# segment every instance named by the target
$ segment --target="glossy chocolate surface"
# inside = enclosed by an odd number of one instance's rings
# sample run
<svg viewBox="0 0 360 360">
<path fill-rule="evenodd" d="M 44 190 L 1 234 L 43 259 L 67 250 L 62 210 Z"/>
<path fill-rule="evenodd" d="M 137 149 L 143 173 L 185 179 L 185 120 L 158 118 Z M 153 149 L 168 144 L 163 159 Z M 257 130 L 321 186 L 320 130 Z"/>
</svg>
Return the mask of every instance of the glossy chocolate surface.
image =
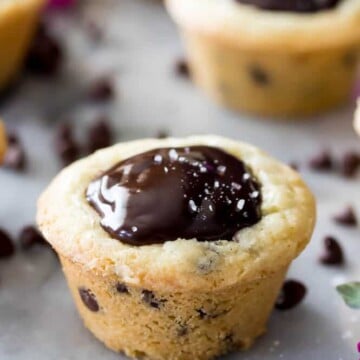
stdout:
<svg viewBox="0 0 360 360">
<path fill-rule="evenodd" d="M 199 146 L 192 146 L 183 148 L 161 148 L 142 153 L 120 162 L 91 182 L 86 191 L 87 201 L 100 214 L 102 227 L 114 238 L 131 245 L 143 245 L 166 242 L 180 238 L 191 239 L 195 238 L 199 241 L 231 240 L 238 230 L 256 223 L 261 219 L 261 195 L 260 186 L 245 164 L 233 156 L 215 147 Z"/>
<path fill-rule="evenodd" d="M 341 1 L 339 0 L 234 0 L 240 3 L 252 5 L 266 10 L 279 11 L 302 12 L 316 12 L 333 8 Z"/>
</svg>

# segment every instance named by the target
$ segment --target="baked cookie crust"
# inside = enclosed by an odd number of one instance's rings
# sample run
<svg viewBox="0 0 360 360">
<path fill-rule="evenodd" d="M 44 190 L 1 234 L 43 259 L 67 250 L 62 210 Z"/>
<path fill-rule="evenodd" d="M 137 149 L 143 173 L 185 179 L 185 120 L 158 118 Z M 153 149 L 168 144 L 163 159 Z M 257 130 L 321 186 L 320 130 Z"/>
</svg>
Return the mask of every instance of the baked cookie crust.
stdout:
<svg viewBox="0 0 360 360">
<path fill-rule="evenodd" d="M 213 290 L 234 285 L 241 281 L 250 281 L 260 278 L 288 265 L 301 251 L 309 240 L 314 226 L 315 216 L 315 205 L 313 196 L 296 172 L 280 163 L 253 146 L 214 136 L 196 136 L 183 139 L 149 139 L 124 143 L 99 151 L 85 159 L 78 161 L 61 172 L 46 190 L 39 199 L 37 220 L 42 232 L 58 253 L 64 257 L 104 276 L 115 274 L 128 284 L 151 289 L 160 287 L 165 291 L 187 290 Z M 235 234 L 236 241 L 199 242 L 195 239 L 189 240 L 180 239 L 162 244 L 136 247 L 125 244 L 112 238 L 100 227 L 98 214 L 90 207 L 85 198 L 85 190 L 91 180 L 117 162 L 139 153 L 161 147 L 181 147 L 191 145 L 205 145 L 218 147 L 243 160 L 252 170 L 262 187 L 262 219 L 254 226 L 242 230 Z"/>
</svg>

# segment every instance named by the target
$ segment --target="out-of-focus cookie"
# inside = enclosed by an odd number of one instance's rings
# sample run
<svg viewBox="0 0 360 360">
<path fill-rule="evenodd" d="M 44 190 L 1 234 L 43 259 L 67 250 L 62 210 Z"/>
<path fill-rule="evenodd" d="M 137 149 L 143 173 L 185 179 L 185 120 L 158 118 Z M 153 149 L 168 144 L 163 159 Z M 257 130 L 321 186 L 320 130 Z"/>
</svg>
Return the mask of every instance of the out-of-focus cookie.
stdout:
<svg viewBox="0 0 360 360">
<path fill-rule="evenodd" d="M 266 116 L 298 116 L 315 114 L 339 105 L 349 100 L 359 61 L 360 35 L 360 0 L 324 0 L 320 1 L 308 0 L 295 1 L 285 0 L 166 0 L 168 10 L 180 28 L 186 46 L 191 73 L 194 80 L 204 91 L 217 101 L 231 108 Z"/>
<path fill-rule="evenodd" d="M 4 123 L 0 120 L 0 163 L 2 163 L 6 151 L 7 145 L 7 141 L 5 129 Z"/>
</svg>

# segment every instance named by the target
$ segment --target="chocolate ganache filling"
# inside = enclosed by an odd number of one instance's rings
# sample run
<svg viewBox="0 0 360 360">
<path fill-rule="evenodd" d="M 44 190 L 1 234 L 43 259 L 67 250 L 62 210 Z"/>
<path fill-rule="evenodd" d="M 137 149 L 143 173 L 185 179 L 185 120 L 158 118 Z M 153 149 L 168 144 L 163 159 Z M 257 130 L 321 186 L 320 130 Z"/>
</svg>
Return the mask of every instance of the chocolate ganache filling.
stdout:
<svg viewBox="0 0 360 360">
<path fill-rule="evenodd" d="M 191 147 L 155 149 L 132 157 L 118 163 L 89 184 L 86 193 L 87 200 L 101 217 L 101 225 L 113 238 L 132 245 L 145 245 L 159 243 L 180 238 L 187 239 L 195 238 L 199 241 L 231 240 L 237 231 L 257 223 L 261 217 L 261 193 L 260 186 L 245 163 L 218 148 L 203 146 L 191 146 Z"/>
<path fill-rule="evenodd" d="M 250 4 L 266 10 L 280 11 L 303 12 L 315 12 L 333 8 L 342 0 L 235 0 L 235 1 L 246 4 Z"/>
</svg>

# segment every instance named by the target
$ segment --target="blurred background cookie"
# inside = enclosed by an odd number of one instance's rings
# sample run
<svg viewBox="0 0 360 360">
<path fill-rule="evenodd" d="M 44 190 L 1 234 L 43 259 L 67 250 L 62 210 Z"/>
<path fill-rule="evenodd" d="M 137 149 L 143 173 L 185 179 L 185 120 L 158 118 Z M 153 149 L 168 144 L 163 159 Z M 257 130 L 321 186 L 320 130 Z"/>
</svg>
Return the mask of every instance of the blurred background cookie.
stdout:
<svg viewBox="0 0 360 360">
<path fill-rule="evenodd" d="M 207 94 L 220 103 L 230 108 L 267 116 L 303 116 L 321 112 L 344 103 L 348 100 L 355 79 L 358 62 L 360 39 L 360 2 L 356 0 L 325 1 L 317 2 L 312 0 L 292 1 L 229 0 L 224 2 L 215 0 L 167 0 L 167 8 L 179 26 L 186 46 L 192 75 L 195 81 Z"/>
<path fill-rule="evenodd" d="M 4 89 L 18 74 L 21 68 L 37 25 L 40 13 L 45 3 L 45 0 L 26 0 L 18 1 L 4 0 L 0 2 L 0 91 Z"/>
<path fill-rule="evenodd" d="M 6 151 L 7 140 L 6 139 L 5 127 L 2 121 L 0 119 L 0 163 L 2 162 Z"/>
</svg>

